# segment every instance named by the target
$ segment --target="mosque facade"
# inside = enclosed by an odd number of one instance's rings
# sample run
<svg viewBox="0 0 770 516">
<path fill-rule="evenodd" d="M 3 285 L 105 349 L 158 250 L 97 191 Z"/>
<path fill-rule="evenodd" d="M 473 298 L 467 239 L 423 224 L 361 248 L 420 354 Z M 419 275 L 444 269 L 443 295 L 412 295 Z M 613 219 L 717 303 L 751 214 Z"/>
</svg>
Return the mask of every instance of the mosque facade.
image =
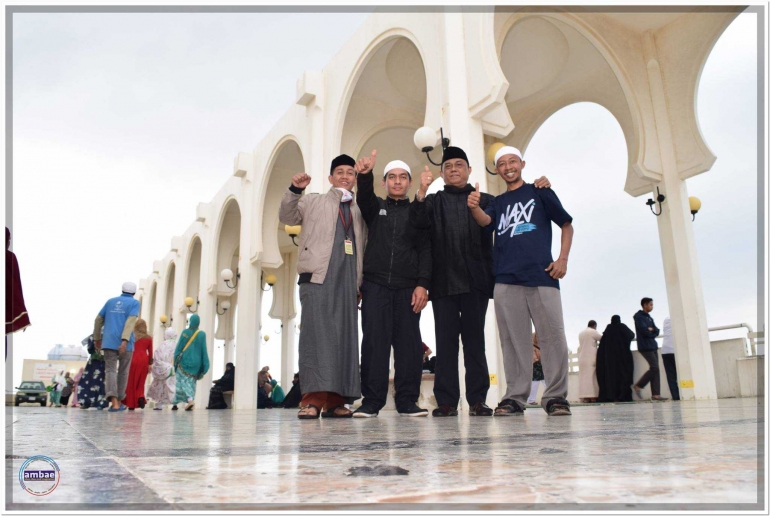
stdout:
<svg viewBox="0 0 770 516">
<path fill-rule="evenodd" d="M 673 7 L 652 12 L 640 8 L 510 7 L 487 9 L 435 8 L 411 12 L 377 11 L 369 17 L 322 70 L 308 70 L 296 82 L 296 102 L 253 149 L 235 155 L 232 175 L 209 201 L 198 204 L 185 234 L 171 237 L 169 251 L 153 263 L 136 294 L 155 343 L 163 340 L 164 324 L 181 332 L 191 309 L 201 315 L 201 328 L 208 335 L 209 357 L 214 357 L 214 337 L 225 340 L 225 359 L 238 365 L 233 408 L 256 408 L 262 294 L 266 288 L 274 289 L 270 316 L 281 320 L 281 376 L 286 384 L 292 377 L 298 325 L 295 302 L 297 246 L 278 218 L 278 204 L 293 175 L 304 171 L 312 177 L 307 193 L 322 193 L 328 189 L 328 167 L 333 157 L 343 152 L 357 158 L 376 147 L 380 163 L 399 158 L 411 164 L 428 164 L 425 156 L 415 144 L 415 131 L 429 126 L 437 141 L 432 159 L 440 158 L 440 132 L 466 151 L 473 170 L 469 182 L 494 195 L 504 191 L 504 181 L 486 171 L 489 149 L 499 142 L 525 150 L 539 127 L 555 112 L 575 102 L 592 102 L 603 106 L 616 118 L 624 134 L 628 156 L 624 191 L 633 197 L 666 195 L 657 221 L 683 399 L 715 399 L 717 394 L 686 179 L 710 170 L 716 159 L 698 129 L 696 94 L 701 71 L 720 35 L 743 8 L 739 7 Z M 496 375 L 486 403 L 496 406 L 505 381 L 493 304 L 489 305 L 485 332 L 490 373 Z M 198 385 L 197 399 L 208 400 L 212 371 Z"/>
</svg>

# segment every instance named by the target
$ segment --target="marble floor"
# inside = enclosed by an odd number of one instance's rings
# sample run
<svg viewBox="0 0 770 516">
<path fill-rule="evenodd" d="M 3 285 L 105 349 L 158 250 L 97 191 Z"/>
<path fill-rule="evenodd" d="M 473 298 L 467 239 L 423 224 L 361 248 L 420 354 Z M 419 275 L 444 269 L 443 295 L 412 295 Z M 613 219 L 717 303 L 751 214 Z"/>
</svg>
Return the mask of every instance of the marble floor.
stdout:
<svg viewBox="0 0 770 516">
<path fill-rule="evenodd" d="M 541 409 L 528 409 L 523 417 L 479 418 L 462 413 L 456 418 L 407 418 L 386 410 L 374 419 L 297 421 L 295 410 L 213 411 L 144 411 L 113 413 L 91 410 L 6 406 L 6 510 L 231 510 L 235 509 L 294 510 L 573 510 L 590 509 L 629 510 L 763 510 L 764 463 L 757 454 L 764 439 L 763 398 L 710 401 L 575 406 L 571 417 L 548 418 Z M 61 469 L 61 482 L 51 494 L 39 498 L 22 490 L 17 474 L 26 457 L 41 454 L 53 458 Z"/>
</svg>

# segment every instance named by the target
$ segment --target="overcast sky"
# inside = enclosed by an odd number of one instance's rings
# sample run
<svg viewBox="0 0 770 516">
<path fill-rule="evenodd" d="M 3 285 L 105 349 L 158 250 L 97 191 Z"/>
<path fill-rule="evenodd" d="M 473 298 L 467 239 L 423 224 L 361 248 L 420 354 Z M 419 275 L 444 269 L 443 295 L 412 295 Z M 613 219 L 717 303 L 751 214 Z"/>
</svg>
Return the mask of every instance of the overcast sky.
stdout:
<svg viewBox="0 0 770 516">
<path fill-rule="evenodd" d="M 33 326 L 15 336 L 14 381 L 18 386 L 23 358 L 43 358 L 56 343 L 75 344 L 91 332 L 94 318 L 106 299 L 118 294 L 121 283 L 150 275 L 152 262 L 165 256 L 173 235 L 181 235 L 194 219 L 197 202 L 209 201 L 231 174 L 234 155 L 252 149 L 295 100 L 295 83 L 305 70 L 322 69 L 369 14 L 314 14 L 15 14 L 13 30 L 13 166 L 13 249 L 19 260 L 26 303 Z M 660 327 L 668 311 L 656 219 L 643 202 L 622 192 L 628 163 L 622 130 L 609 112 L 593 104 L 577 104 L 560 111 L 542 125 L 527 151 L 525 179 L 546 175 L 574 220 L 575 238 L 567 277 L 561 283 L 569 347 L 577 349 L 577 334 L 591 317 L 602 329 L 617 312 L 629 325 L 642 295 L 655 298 L 654 316 Z M 694 225 L 709 326 L 744 322 L 757 324 L 756 17 L 752 14 L 740 15 L 721 37 L 704 69 L 698 92 L 698 118 L 707 143 L 718 158 L 712 170 L 688 181 L 689 192 L 704 201 Z M 278 335 L 263 347 L 262 361 L 278 372 Z M 432 326 L 431 313 L 426 313 L 423 328 Z M 423 338 L 435 350 L 431 331 Z M 264 320 L 266 332 L 275 324 Z"/>
</svg>

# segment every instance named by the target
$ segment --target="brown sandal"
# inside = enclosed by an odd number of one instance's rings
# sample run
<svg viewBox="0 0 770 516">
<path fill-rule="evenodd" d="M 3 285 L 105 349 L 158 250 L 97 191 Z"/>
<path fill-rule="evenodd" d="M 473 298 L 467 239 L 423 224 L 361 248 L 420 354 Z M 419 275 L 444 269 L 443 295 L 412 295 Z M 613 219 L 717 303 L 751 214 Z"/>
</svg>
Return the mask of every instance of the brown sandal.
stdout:
<svg viewBox="0 0 770 516">
<path fill-rule="evenodd" d="M 350 410 L 343 406 L 337 406 L 332 408 L 331 408 L 321 414 L 322 417 L 327 418 L 353 418 L 353 411 Z M 341 409 L 341 410 L 345 412 L 337 412 Z"/>
<path fill-rule="evenodd" d="M 298 414 L 298 419 L 318 419 L 321 414 L 319 408 L 312 404 L 301 408 Z M 306 412 L 304 412 L 308 410 L 306 409 L 311 409 L 315 410 L 315 415 L 310 415 Z"/>
</svg>

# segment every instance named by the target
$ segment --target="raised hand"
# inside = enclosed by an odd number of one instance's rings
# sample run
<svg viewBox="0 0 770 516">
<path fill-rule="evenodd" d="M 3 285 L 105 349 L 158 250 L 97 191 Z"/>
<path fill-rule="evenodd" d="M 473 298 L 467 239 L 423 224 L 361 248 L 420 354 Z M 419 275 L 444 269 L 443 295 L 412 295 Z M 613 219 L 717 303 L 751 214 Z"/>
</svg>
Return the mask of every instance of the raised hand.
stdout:
<svg viewBox="0 0 770 516">
<path fill-rule="evenodd" d="M 292 176 L 292 185 L 300 189 L 304 189 L 310 184 L 311 180 L 311 176 L 304 173 L 300 173 Z"/>
<path fill-rule="evenodd" d="M 424 170 L 421 174 L 421 181 L 420 185 L 419 192 L 420 197 L 424 198 L 427 193 L 428 189 L 434 180 L 433 174 L 428 166 L 425 166 Z"/>
<path fill-rule="evenodd" d="M 541 176 L 541 177 L 534 181 L 534 186 L 537 188 L 551 188 L 551 184 L 549 180 L 544 176 Z"/>
<path fill-rule="evenodd" d="M 481 196 L 480 188 L 479 187 L 479 183 L 476 183 L 475 187 L 475 191 L 470 193 L 467 200 L 467 205 L 470 209 L 474 209 L 479 207 Z"/>
<path fill-rule="evenodd" d="M 375 165 L 376 161 L 377 149 L 372 150 L 370 157 L 364 157 L 358 160 L 355 165 L 354 169 L 356 173 L 364 174 L 368 173 L 372 171 Z"/>
</svg>

